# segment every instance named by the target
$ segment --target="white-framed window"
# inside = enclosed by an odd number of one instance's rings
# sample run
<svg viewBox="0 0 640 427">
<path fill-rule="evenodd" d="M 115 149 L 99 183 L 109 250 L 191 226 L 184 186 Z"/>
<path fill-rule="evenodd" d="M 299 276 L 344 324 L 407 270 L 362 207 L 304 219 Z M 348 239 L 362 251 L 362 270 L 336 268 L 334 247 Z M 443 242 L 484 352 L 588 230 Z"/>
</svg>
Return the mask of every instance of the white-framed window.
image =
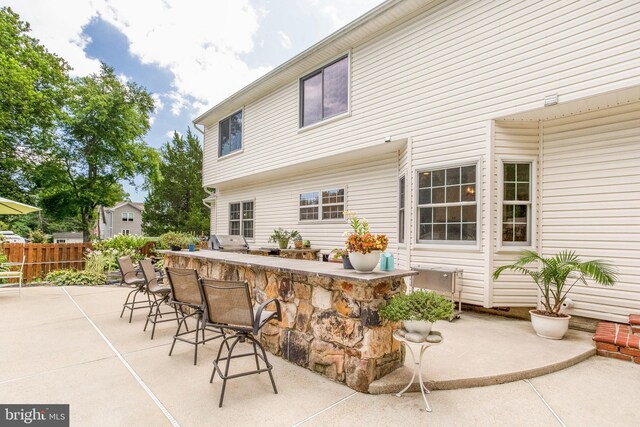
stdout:
<svg viewBox="0 0 640 427">
<path fill-rule="evenodd" d="M 130 235 L 130 230 L 128 229 L 122 229 L 121 234 L 126 235 Z"/>
<path fill-rule="evenodd" d="M 405 210 L 406 188 L 406 180 L 404 175 L 399 178 L 399 189 L 398 228 L 398 243 L 402 244 L 405 240 L 405 225 L 406 217 Z"/>
<path fill-rule="evenodd" d="M 222 157 L 242 149 L 242 138 L 243 116 L 243 111 L 240 110 L 219 122 L 219 134 L 218 157 Z"/>
<path fill-rule="evenodd" d="M 122 213 L 121 217 L 123 222 L 132 222 L 134 219 L 134 213 L 132 212 L 122 212 Z"/>
<path fill-rule="evenodd" d="M 345 188 L 336 188 L 332 189 L 307 192 L 299 194 L 299 221 L 340 220 L 344 218 L 345 204 Z"/>
<path fill-rule="evenodd" d="M 349 55 L 345 55 L 300 79 L 300 127 L 308 126 L 329 118 L 348 112 L 349 98 Z"/>
<path fill-rule="evenodd" d="M 254 239 L 254 201 L 244 201 L 242 202 L 229 203 L 229 235 L 241 235 L 248 239 Z"/>
<path fill-rule="evenodd" d="M 535 166 L 534 161 L 520 160 L 512 160 L 502 159 L 500 165 L 501 188 L 499 193 L 500 205 L 499 219 L 500 223 L 500 241 L 502 246 L 532 246 L 533 209 Z"/>
<path fill-rule="evenodd" d="M 476 243 L 478 231 L 478 205 L 477 188 L 478 176 L 477 172 L 478 163 L 442 168 L 436 168 L 417 171 L 418 192 L 417 217 L 417 243 Z"/>
</svg>

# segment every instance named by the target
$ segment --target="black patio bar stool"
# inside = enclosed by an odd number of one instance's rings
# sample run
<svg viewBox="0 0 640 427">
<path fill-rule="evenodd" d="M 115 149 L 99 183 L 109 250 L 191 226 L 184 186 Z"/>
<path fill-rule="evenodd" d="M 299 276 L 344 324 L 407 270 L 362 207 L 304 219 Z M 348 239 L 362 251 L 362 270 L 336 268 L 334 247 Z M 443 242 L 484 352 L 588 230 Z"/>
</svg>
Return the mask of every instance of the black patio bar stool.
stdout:
<svg viewBox="0 0 640 427">
<path fill-rule="evenodd" d="M 152 305 L 151 299 L 145 285 L 147 285 L 139 270 L 135 269 L 132 260 L 130 256 L 118 257 L 117 261 L 121 274 L 121 285 L 135 286 L 135 288 L 128 294 L 120 315 L 121 319 L 126 309 L 130 310 L 129 323 L 131 323 L 134 310 L 143 309 L 150 309 Z M 146 295 L 146 299 L 135 301 L 139 294 Z M 132 295 L 133 299 L 129 301 Z"/>
<path fill-rule="evenodd" d="M 198 346 L 212 340 L 226 336 L 220 328 L 211 329 L 206 326 L 202 320 L 203 310 L 203 305 L 200 288 L 200 279 L 196 270 L 166 267 L 166 277 L 171 289 L 169 300 L 169 304 L 177 308 L 181 315 L 179 320 L 178 325 L 169 354 L 170 357 L 177 341 L 181 341 L 195 346 L 194 359 L 194 366 L 197 362 Z M 190 331 L 187 324 L 189 318 L 196 318 L 196 329 Z M 205 329 L 214 334 L 205 338 Z M 186 330 L 181 332 L 183 324 Z"/>
<path fill-rule="evenodd" d="M 161 312 L 161 307 L 163 303 L 168 303 L 171 289 L 167 286 L 160 286 L 161 276 L 160 278 L 150 259 L 144 259 L 139 262 L 144 279 L 147 291 L 154 296 L 154 299 L 148 313 L 146 322 L 143 330 L 145 331 L 149 323 L 153 323 L 151 338 L 153 340 L 157 323 L 170 322 L 174 321 L 179 323 L 180 319 L 176 306 L 173 307 L 173 311 L 165 312 Z M 170 318 L 162 318 L 163 315 L 170 315 Z"/>
<path fill-rule="evenodd" d="M 280 302 L 276 299 L 268 300 L 255 309 L 251 301 L 249 285 L 246 281 L 224 281 L 208 279 L 202 279 L 201 289 L 204 306 L 204 321 L 207 326 L 222 328 L 227 331 L 231 330 L 235 334 L 226 336 L 220 346 L 214 365 L 210 380 L 212 382 L 217 372 L 223 381 L 219 404 L 220 408 L 223 403 L 227 380 L 268 371 L 274 393 L 278 394 L 272 371 L 273 367 L 269 362 L 264 347 L 256 337 L 262 327 L 268 322 L 273 319 L 281 320 L 281 311 Z M 254 356 L 257 369 L 229 375 L 229 371 L 231 359 L 250 356 Z M 233 354 L 238 342 L 250 342 L 254 351 L 240 354 Z M 271 304 L 275 304 L 276 311 L 269 311 L 264 309 Z M 227 356 L 221 357 L 224 343 L 227 348 Z M 220 361 L 225 361 L 224 372 L 220 365 Z M 259 358 L 263 361 L 265 367 L 260 367 Z"/>
</svg>

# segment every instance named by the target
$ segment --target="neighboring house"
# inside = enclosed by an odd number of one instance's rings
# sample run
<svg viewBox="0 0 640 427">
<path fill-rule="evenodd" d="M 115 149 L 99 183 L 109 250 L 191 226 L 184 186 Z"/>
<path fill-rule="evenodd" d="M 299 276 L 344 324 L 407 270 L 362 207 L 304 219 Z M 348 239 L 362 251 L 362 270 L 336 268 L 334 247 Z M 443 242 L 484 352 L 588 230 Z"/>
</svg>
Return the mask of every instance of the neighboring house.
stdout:
<svg viewBox="0 0 640 427">
<path fill-rule="evenodd" d="M 52 237 L 53 243 L 83 243 L 83 232 L 61 232 L 59 233 L 53 233 Z"/>
<path fill-rule="evenodd" d="M 618 284 L 612 288 L 575 286 L 570 296 L 576 304 L 569 314 L 626 322 L 627 314 L 640 311 L 640 17 L 640 1 L 534 2 L 390 0 L 283 64 L 194 120 L 204 127 L 203 186 L 216 194 L 211 213 L 212 233 L 244 234 L 252 245 L 265 245 L 274 228 L 296 229 L 317 248 L 342 247 L 347 226 L 341 218 L 345 208 L 367 218 L 376 233 L 387 233 L 399 267 L 440 266 L 464 269 L 463 302 L 486 307 L 533 307 L 537 302 L 536 287 L 527 277 L 511 274 L 494 281 L 491 274 L 497 266 L 513 261 L 519 250 L 529 248 L 550 256 L 567 247 L 587 258 L 605 258 L 619 269 Z"/>
<path fill-rule="evenodd" d="M 124 201 L 110 208 L 103 207 L 99 207 L 97 233 L 101 239 L 108 239 L 118 234 L 133 235 L 142 235 L 142 214 L 144 207 L 143 203 Z"/>
</svg>

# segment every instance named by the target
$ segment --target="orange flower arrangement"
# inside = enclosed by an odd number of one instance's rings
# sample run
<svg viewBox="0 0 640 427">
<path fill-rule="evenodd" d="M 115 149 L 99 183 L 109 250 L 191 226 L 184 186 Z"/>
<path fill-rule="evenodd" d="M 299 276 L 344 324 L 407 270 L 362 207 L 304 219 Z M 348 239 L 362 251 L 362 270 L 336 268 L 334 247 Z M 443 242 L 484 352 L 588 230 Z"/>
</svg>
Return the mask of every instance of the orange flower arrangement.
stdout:
<svg viewBox="0 0 640 427">
<path fill-rule="evenodd" d="M 378 250 L 383 251 L 388 247 L 388 239 L 386 235 L 382 234 L 373 234 L 369 232 L 369 226 L 367 221 L 364 217 L 361 221 L 354 212 L 349 211 L 345 213 L 346 220 L 351 226 L 353 231 L 347 234 L 346 247 L 349 252 L 357 252 L 365 254 Z"/>
</svg>

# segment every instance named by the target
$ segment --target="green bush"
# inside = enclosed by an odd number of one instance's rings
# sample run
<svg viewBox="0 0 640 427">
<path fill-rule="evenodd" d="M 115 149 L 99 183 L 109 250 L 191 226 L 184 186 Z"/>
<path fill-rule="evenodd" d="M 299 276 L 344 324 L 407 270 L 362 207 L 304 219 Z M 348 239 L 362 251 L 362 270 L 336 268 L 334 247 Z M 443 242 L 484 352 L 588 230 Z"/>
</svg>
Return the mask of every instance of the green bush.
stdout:
<svg viewBox="0 0 640 427">
<path fill-rule="evenodd" d="M 187 233 L 175 232 L 168 232 L 163 234 L 159 238 L 159 247 L 162 249 L 168 249 L 172 246 L 184 247 L 191 243 L 199 243 L 199 237 Z"/>
<path fill-rule="evenodd" d="M 439 320 L 449 319 L 453 315 L 454 305 L 452 301 L 434 292 L 416 290 L 409 294 L 398 294 L 386 303 L 381 306 L 380 313 L 383 318 L 394 322 L 406 320 L 422 320 L 432 322 Z"/>
<path fill-rule="evenodd" d="M 130 256 L 135 263 L 146 256 L 140 250 L 146 245 L 149 240 L 145 237 L 136 235 L 117 235 L 112 238 L 100 241 L 93 242 L 93 249 L 87 251 L 85 256 L 86 262 L 85 270 L 95 273 L 100 273 L 117 269 L 116 258 L 124 256 Z"/>
<path fill-rule="evenodd" d="M 107 282 L 106 277 L 104 274 L 85 271 L 69 270 L 60 270 L 49 273 L 46 277 L 46 281 L 54 285 L 61 286 L 86 286 L 105 285 Z"/>
<path fill-rule="evenodd" d="M 47 243 L 49 239 L 47 235 L 41 230 L 37 229 L 35 229 L 30 233 L 29 237 L 32 243 Z"/>
</svg>

